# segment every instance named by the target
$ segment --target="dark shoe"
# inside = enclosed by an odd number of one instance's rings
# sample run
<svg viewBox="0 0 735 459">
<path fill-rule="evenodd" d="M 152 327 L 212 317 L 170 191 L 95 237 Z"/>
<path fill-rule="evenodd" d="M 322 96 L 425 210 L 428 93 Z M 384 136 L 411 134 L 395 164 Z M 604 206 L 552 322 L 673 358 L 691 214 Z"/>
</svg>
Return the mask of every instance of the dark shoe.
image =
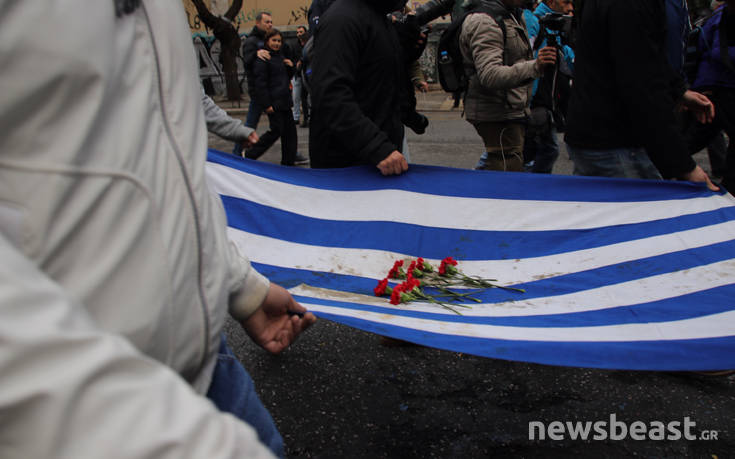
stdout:
<svg viewBox="0 0 735 459">
<path fill-rule="evenodd" d="M 309 159 L 297 152 L 294 163 L 296 165 L 305 165 L 310 163 Z"/>
<path fill-rule="evenodd" d="M 308 127 L 309 123 L 307 118 L 303 117 L 300 124 L 300 127 L 304 128 Z"/>
</svg>

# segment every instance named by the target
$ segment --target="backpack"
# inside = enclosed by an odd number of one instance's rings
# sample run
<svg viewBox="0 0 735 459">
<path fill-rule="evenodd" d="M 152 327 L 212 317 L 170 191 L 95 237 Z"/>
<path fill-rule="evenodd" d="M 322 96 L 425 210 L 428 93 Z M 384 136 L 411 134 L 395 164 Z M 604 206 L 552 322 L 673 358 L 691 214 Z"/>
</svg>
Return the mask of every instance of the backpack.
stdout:
<svg viewBox="0 0 735 459">
<path fill-rule="evenodd" d="M 712 44 L 706 39 L 702 40 L 705 49 L 700 49 L 700 39 L 703 32 L 704 25 L 713 17 L 717 14 L 717 9 L 714 14 L 691 31 L 687 39 L 687 44 L 685 49 L 685 53 L 683 70 L 688 80 L 689 84 L 693 84 L 697 76 L 700 62 L 705 51 L 710 52 Z M 727 51 L 728 47 L 721 44 L 728 42 L 727 35 L 727 29 L 722 27 L 718 23 L 715 33 L 719 33 L 720 44 L 720 59 L 722 64 L 733 73 L 735 74 L 735 64 L 731 59 Z"/>
<path fill-rule="evenodd" d="M 459 37 L 464 20 L 471 13 L 484 13 L 492 17 L 501 29 L 505 49 L 506 31 L 504 20 L 512 14 L 500 3 L 492 3 L 490 4 L 483 4 L 464 12 L 461 16 L 452 21 L 450 25 L 441 34 L 437 47 L 436 53 L 437 70 L 439 81 L 443 90 L 450 93 L 466 91 L 469 85 L 469 80 L 474 71 L 472 65 L 464 63 L 459 43 Z"/>
</svg>

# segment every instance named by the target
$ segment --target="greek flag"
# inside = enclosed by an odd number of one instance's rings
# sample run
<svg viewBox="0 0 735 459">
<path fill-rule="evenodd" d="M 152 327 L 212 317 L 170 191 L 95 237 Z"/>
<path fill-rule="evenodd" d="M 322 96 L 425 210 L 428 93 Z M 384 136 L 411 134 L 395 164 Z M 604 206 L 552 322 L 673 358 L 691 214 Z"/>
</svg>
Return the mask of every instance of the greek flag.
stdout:
<svg viewBox="0 0 735 459">
<path fill-rule="evenodd" d="M 210 188 L 221 196 L 228 217 L 229 237 L 261 273 L 290 290 L 298 301 L 318 316 L 356 328 L 436 348 L 494 358 L 567 366 L 647 370 L 715 370 L 735 368 L 735 198 L 689 183 L 487 172 L 415 165 L 403 176 L 384 177 L 371 167 L 325 170 L 289 168 L 210 151 L 207 171 Z M 386 297 L 373 296 L 373 287 L 387 275 L 395 260 L 421 257 L 435 265 L 448 255 L 457 259 L 459 269 L 469 275 L 497 279 L 497 284 L 524 289 L 526 293 L 492 288 L 473 295 L 482 302 L 467 302 L 458 314 L 424 301 L 392 305 Z"/>
</svg>

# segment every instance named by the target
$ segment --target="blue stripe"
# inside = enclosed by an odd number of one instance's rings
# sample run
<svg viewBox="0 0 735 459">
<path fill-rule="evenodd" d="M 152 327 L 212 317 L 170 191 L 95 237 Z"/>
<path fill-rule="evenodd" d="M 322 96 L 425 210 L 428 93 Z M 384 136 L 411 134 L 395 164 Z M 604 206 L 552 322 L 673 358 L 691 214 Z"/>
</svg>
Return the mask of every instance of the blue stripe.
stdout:
<svg viewBox="0 0 735 459">
<path fill-rule="evenodd" d="M 351 303 L 296 295 L 297 301 L 344 309 L 371 312 L 379 314 L 391 314 L 397 316 L 446 322 L 479 325 L 543 328 L 570 328 L 569 340 L 574 341 L 574 328 L 583 327 L 670 322 L 695 318 L 731 311 L 735 306 L 724 300 L 735 297 L 735 285 L 728 285 L 673 298 L 630 306 L 615 307 L 606 309 L 591 311 L 542 315 L 496 317 L 459 315 L 451 314 L 437 305 L 437 313 Z M 447 303 L 461 314 L 467 309 Z"/>
<path fill-rule="evenodd" d="M 398 177 L 384 177 L 373 167 L 369 166 L 338 169 L 314 169 L 290 168 L 259 161 L 245 160 L 230 154 L 209 150 L 208 161 L 281 182 L 320 189 L 348 191 L 359 191 L 393 189 L 448 196 L 520 200 L 599 202 L 625 202 L 662 201 L 714 196 L 704 185 L 681 182 L 621 179 L 499 172 L 491 171 L 478 171 L 412 164 L 408 173 Z"/>
<path fill-rule="evenodd" d="M 484 302 L 489 303 L 524 300 L 551 296 L 564 295 L 631 281 L 655 275 L 662 275 L 732 259 L 732 255 L 735 250 L 735 240 L 698 248 L 670 253 L 611 265 L 575 273 L 565 274 L 511 286 L 527 290 L 522 294 L 501 289 L 491 289 L 472 295 Z M 377 281 L 363 277 L 278 267 L 265 264 L 253 263 L 258 271 L 287 288 L 303 283 L 316 287 L 370 295 Z M 498 273 L 498 284 L 507 285 L 502 279 L 502 273 Z M 731 300 L 724 303 L 730 306 Z M 386 274 L 390 267 L 386 265 Z"/>
<path fill-rule="evenodd" d="M 312 218 L 232 197 L 222 196 L 229 226 L 247 232 L 292 242 L 314 246 L 393 251 L 413 256 L 440 259 L 449 256 L 465 260 L 489 260 L 518 259 L 551 255 L 592 248 L 702 227 L 735 220 L 735 207 L 727 208 L 655 221 L 590 229 L 541 231 L 488 231 L 439 228 L 385 221 L 337 221 Z"/>
<path fill-rule="evenodd" d="M 365 330 L 437 348 L 489 357 L 556 365 L 647 370 L 713 370 L 735 368 L 735 336 L 695 340 L 598 343 L 574 341 L 574 327 L 640 323 L 659 323 L 711 315 L 732 310 L 735 283 L 664 300 L 630 306 L 616 306 L 601 310 L 564 314 L 472 318 L 436 312 L 422 313 L 302 297 L 302 301 L 360 310 L 370 310 L 421 318 L 437 318 L 443 321 L 522 327 L 568 327 L 570 342 L 535 342 L 463 337 L 420 331 L 331 314 L 317 313 L 321 317 Z M 232 225 L 246 231 L 311 245 L 389 250 L 416 256 L 439 258 L 451 255 L 461 260 L 516 259 L 556 254 L 702 227 L 735 219 L 735 207 L 652 222 L 576 231 L 507 232 L 444 230 L 390 222 L 335 222 L 304 217 L 231 198 L 223 198 Z M 447 196 L 542 201 L 623 202 L 664 201 L 714 196 L 702 186 L 689 183 L 485 172 L 412 165 L 409 172 L 399 177 L 383 177 L 372 167 L 331 170 L 308 170 L 243 160 L 227 154 L 210 151 L 210 161 L 277 181 L 326 190 L 379 190 L 392 189 Z M 520 286 L 528 291 L 523 294 L 494 289 L 475 295 L 486 303 L 522 300 L 572 293 L 646 277 L 674 272 L 734 258 L 735 240 L 708 246 L 535 281 Z M 256 268 L 274 281 L 288 287 L 303 283 L 317 287 L 371 294 L 375 279 L 254 264 Z M 665 279 L 661 288 L 675 288 Z"/>
<path fill-rule="evenodd" d="M 522 361 L 552 365 L 612 369 L 668 371 L 690 371 L 723 370 L 735 368 L 735 336 L 690 340 L 618 342 L 559 342 L 517 341 L 466 337 L 424 332 L 395 326 L 325 313 L 316 313 L 320 317 L 366 331 L 446 350 L 505 360 Z"/>
</svg>

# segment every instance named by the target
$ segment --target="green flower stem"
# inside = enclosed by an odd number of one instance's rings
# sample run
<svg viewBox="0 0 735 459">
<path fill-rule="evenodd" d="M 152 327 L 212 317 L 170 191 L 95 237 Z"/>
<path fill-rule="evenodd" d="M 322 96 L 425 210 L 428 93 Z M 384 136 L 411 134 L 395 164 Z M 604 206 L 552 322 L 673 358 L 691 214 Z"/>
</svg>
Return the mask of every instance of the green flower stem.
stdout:
<svg viewBox="0 0 735 459">
<path fill-rule="evenodd" d="M 415 288 L 411 293 L 411 294 L 425 301 L 430 303 L 439 305 L 446 309 L 447 309 L 455 313 L 455 314 L 462 315 L 461 313 L 445 303 L 437 301 L 433 296 L 427 295 L 422 291 Z"/>
<path fill-rule="evenodd" d="M 458 315 L 462 315 L 461 313 L 445 303 L 441 302 L 438 301 L 431 297 L 427 297 L 424 299 L 428 302 L 439 305 L 446 309 L 451 311 Z"/>
<path fill-rule="evenodd" d="M 469 284 L 478 286 L 486 288 L 500 288 L 506 290 L 514 291 L 522 293 L 525 293 L 525 290 L 517 288 L 498 285 L 491 282 L 492 281 L 498 281 L 495 279 L 486 279 L 475 277 L 468 276 L 460 272 L 460 276 Z"/>
<path fill-rule="evenodd" d="M 438 295 L 441 296 L 449 296 L 457 298 L 465 298 L 481 304 L 482 300 L 473 297 L 469 295 L 471 295 L 480 292 L 475 292 L 459 293 L 444 287 L 435 287 L 440 291 L 448 295 Z"/>
</svg>

